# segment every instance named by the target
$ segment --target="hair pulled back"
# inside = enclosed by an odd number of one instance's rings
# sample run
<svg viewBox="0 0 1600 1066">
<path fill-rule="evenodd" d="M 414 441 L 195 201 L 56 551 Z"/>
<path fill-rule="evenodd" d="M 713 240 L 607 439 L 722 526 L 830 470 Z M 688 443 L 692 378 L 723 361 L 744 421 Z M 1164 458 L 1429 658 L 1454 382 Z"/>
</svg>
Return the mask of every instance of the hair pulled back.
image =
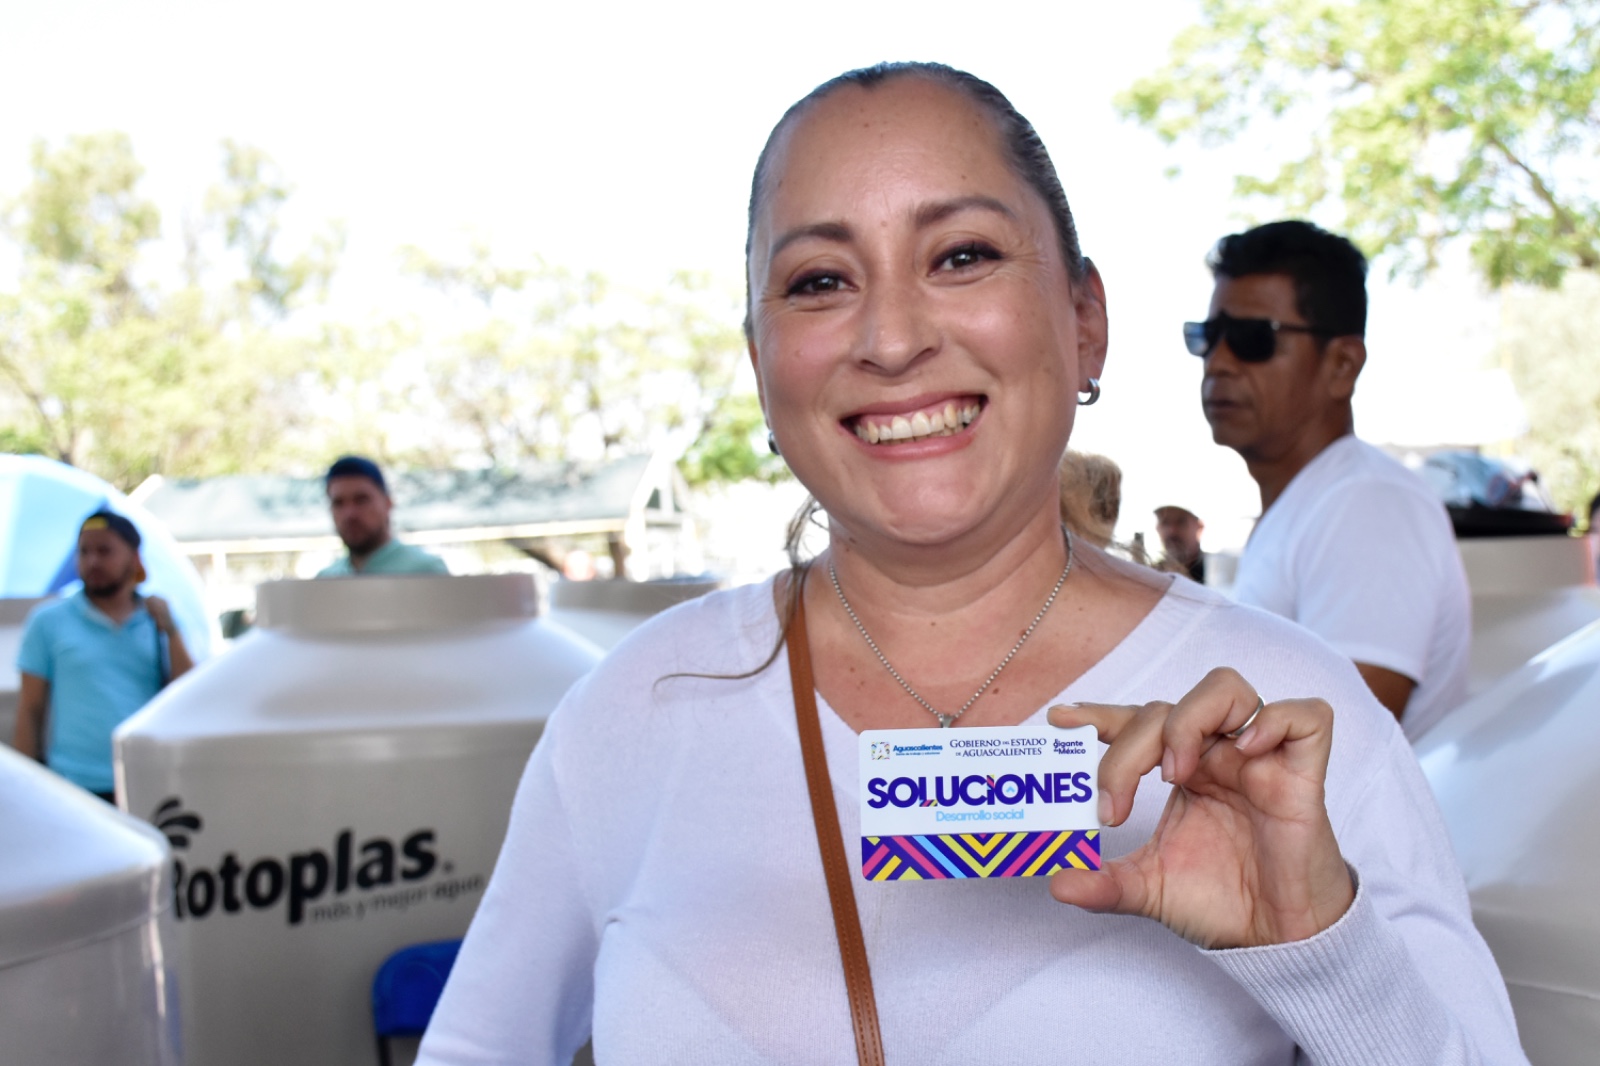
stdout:
<svg viewBox="0 0 1600 1066">
<path fill-rule="evenodd" d="M 995 86 L 973 74 L 942 64 L 927 62 L 892 62 L 851 70 L 821 84 L 788 109 L 771 132 L 759 156 L 753 176 L 747 216 L 746 274 L 749 285 L 749 258 L 757 216 L 767 191 L 771 158 L 783 131 L 820 101 L 849 86 L 871 90 L 901 78 L 918 77 L 955 90 L 981 108 L 991 119 L 1005 149 L 1011 170 L 1041 197 L 1051 216 L 1066 270 L 1073 283 L 1083 280 L 1087 267 L 1080 246 L 1073 216 L 1054 164 L 1035 128 Z M 753 294 L 747 289 L 746 334 L 750 335 Z"/>
<path fill-rule="evenodd" d="M 756 164 L 748 207 L 746 248 L 747 310 L 744 326 L 747 337 L 752 335 L 753 292 L 749 289 L 749 260 L 756 220 L 767 191 L 772 156 L 783 132 L 817 103 L 848 86 L 871 91 L 900 78 L 919 77 L 954 90 L 978 106 L 993 121 L 1012 171 L 1040 196 L 1050 214 L 1067 274 L 1075 285 L 1085 278 L 1090 267 L 1081 250 L 1074 219 L 1054 164 L 1035 128 L 996 87 L 981 78 L 944 64 L 925 62 L 892 62 L 849 71 L 822 83 L 790 107 L 771 131 Z M 744 674 L 720 675 L 730 679 L 754 676 L 769 667 L 776 659 L 795 616 L 809 561 L 803 557 L 801 542 L 808 528 L 817 523 L 822 508 L 810 495 L 788 526 L 786 545 L 790 566 L 783 594 L 779 639 L 765 661 Z"/>
</svg>

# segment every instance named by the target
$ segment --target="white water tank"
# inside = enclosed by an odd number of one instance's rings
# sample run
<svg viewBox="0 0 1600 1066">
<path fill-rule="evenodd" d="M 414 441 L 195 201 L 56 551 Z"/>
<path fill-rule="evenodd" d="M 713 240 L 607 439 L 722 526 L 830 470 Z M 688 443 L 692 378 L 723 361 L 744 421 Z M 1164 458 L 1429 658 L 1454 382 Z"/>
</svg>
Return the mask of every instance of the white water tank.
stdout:
<svg viewBox="0 0 1600 1066">
<path fill-rule="evenodd" d="M 24 623 L 32 608 L 43 601 L 37 598 L 0 598 L 0 744 L 10 746 L 13 739 L 20 680 L 16 664 Z"/>
<path fill-rule="evenodd" d="M 1596 1061 L 1600 1040 L 1600 835 L 1593 797 L 1600 793 L 1600 623 L 1592 623 L 1534 658 L 1442 720 L 1416 743 L 1417 755 L 1439 801 L 1470 892 L 1474 917 L 1506 980 L 1523 1044 L 1534 1066 L 1588 1066 Z"/>
<path fill-rule="evenodd" d="M 1497 537 L 1465 537 L 1457 541 L 1472 595 L 1473 627 L 1467 695 L 1476 695 L 1544 649 L 1600 617 L 1600 588 L 1596 588 L 1594 538 L 1547 534 Z"/>
<path fill-rule="evenodd" d="M 229 652 L 181 679 L 116 731 L 119 800 L 135 814 L 174 828 L 175 934 L 187 1061 L 193 1066 L 358 1066 L 378 1061 L 369 1005 L 372 977 L 387 955 L 405 945 L 464 936 L 498 854 L 516 785 L 545 720 L 569 686 L 598 661 L 594 647 L 538 617 L 534 585 L 527 575 L 361 577 L 267 583 L 257 591 L 258 626 Z"/>
<path fill-rule="evenodd" d="M 657 613 L 720 588 L 718 581 L 678 580 L 635 582 L 630 579 L 584 581 L 560 580 L 550 586 L 550 618 L 608 651 L 645 620 Z"/>
<path fill-rule="evenodd" d="M 0 1017 L 0 1061 L 9 1066 L 175 1066 L 180 1061 L 158 919 L 170 900 L 167 844 L 160 834 L 7 747 L 0 749 Z"/>
</svg>

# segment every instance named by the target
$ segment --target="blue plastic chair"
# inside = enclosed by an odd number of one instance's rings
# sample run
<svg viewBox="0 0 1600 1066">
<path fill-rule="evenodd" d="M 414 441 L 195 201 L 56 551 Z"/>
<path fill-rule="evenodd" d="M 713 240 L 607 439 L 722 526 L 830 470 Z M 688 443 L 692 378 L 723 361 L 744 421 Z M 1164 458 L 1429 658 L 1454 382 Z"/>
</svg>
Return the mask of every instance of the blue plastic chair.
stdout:
<svg viewBox="0 0 1600 1066">
<path fill-rule="evenodd" d="M 426 1028 L 446 982 L 461 945 L 460 939 L 413 945 L 397 950 L 379 967 L 372 985 L 372 1009 L 381 1066 L 391 1066 L 389 1039 L 399 1036 L 421 1036 Z"/>
</svg>

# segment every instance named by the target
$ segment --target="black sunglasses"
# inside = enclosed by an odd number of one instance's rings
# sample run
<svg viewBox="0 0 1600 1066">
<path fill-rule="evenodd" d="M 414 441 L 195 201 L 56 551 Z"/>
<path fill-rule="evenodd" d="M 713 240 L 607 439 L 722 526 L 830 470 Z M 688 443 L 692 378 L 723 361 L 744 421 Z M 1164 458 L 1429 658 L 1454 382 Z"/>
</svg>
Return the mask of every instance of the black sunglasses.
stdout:
<svg viewBox="0 0 1600 1066">
<path fill-rule="evenodd" d="M 1203 358 L 1209 355 L 1224 338 L 1232 352 L 1242 363 L 1261 363 L 1270 360 L 1276 349 L 1277 333 L 1282 332 L 1296 332 L 1330 337 L 1339 335 L 1336 331 L 1316 327 L 1287 324 L 1270 319 L 1256 318 L 1237 318 L 1221 312 L 1205 322 L 1184 322 L 1184 336 L 1186 347 L 1191 354 Z"/>
</svg>

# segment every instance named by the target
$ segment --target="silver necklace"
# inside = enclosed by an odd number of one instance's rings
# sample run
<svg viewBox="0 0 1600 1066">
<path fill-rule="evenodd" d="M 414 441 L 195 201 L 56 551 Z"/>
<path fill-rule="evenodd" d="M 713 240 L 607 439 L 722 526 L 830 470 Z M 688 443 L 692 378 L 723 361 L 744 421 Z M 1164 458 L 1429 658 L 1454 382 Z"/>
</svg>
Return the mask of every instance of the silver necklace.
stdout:
<svg viewBox="0 0 1600 1066">
<path fill-rule="evenodd" d="M 841 603 L 863 638 L 885 669 L 911 697 L 938 720 L 940 727 L 948 728 L 968 710 L 992 684 L 1029 639 L 1055 601 L 1073 565 L 1073 546 L 1070 531 L 1063 529 L 1066 537 L 1067 556 L 1065 566 L 1041 609 L 1019 639 L 976 692 L 953 715 L 940 713 L 910 685 L 888 660 L 868 632 L 848 601 L 838 580 L 834 564 L 830 557 L 828 569 L 831 581 Z"/>
</svg>

